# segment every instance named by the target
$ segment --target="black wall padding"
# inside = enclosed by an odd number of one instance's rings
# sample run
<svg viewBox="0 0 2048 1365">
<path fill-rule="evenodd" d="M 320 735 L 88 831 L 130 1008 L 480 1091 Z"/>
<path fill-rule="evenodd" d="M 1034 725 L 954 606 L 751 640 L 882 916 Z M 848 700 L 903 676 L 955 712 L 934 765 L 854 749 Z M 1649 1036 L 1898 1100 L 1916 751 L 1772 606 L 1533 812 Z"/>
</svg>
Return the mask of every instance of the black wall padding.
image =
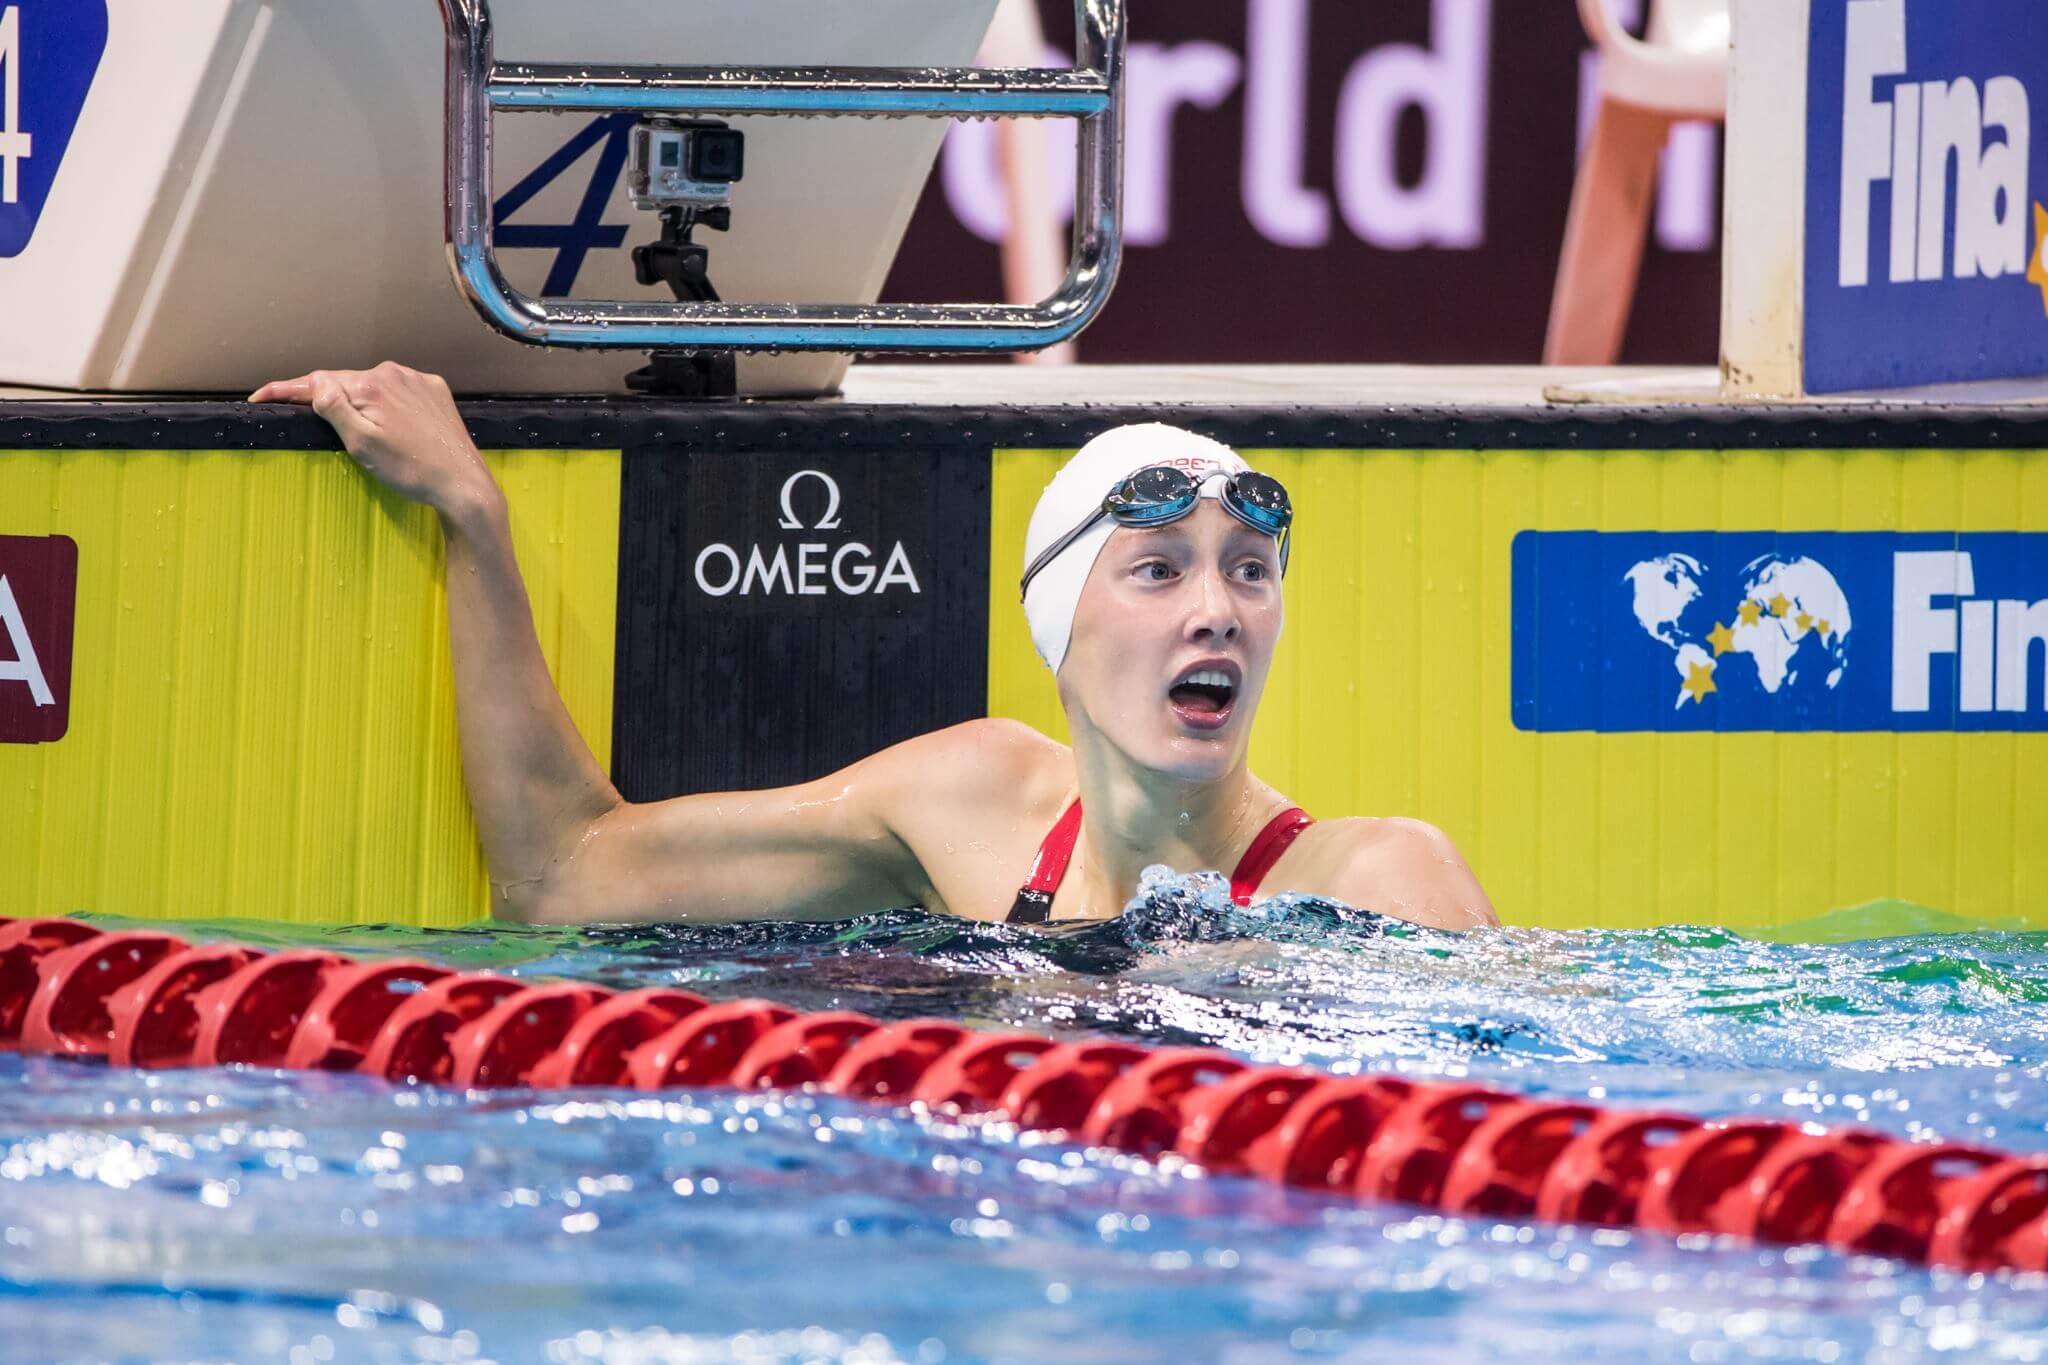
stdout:
<svg viewBox="0 0 2048 1365">
<path fill-rule="evenodd" d="M 811 452 L 696 453 L 672 447 L 628 449 L 623 462 L 613 754 L 614 782 L 629 800 L 785 785 L 826 775 L 882 747 L 986 713 L 990 452 L 939 447 L 871 451 L 831 447 Z M 883 591 L 874 591 L 893 560 L 895 571 Z"/>
<path fill-rule="evenodd" d="M 1241 448 L 1430 449 L 2033 449 L 2048 445 L 2048 405 L 1883 403 L 1671 404 L 1662 407 L 1597 404 L 1508 405 L 1447 402 L 1392 404 L 1349 396 L 1322 405 L 1210 406 L 1133 399 L 1038 407 L 868 405 L 810 400 L 706 402 L 608 398 L 466 399 L 459 405 L 472 436 L 483 449 L 632 449 L 642 444 L 695 442 L 731 449 L 799 454 L 834 436 L 852 447 L 949 446 L 963 438 L 992 449 L 1075 449 L 1107 429 L 1133 422 L 1165 420 Z M 68 398 L 0 401 L 0 449 L 333 450 L 341 444 L 326 423 L 306 409 L 204 398 L 174 400 Z"/>
</svg>

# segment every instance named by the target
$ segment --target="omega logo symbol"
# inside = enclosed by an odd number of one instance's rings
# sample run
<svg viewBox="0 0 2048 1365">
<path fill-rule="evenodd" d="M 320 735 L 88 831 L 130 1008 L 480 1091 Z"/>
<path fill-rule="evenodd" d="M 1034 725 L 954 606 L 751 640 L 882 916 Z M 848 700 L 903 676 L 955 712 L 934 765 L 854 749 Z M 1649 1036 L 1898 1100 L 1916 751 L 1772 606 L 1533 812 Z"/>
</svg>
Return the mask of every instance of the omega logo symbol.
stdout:
<svg viewBox="0 0 2048 1365">
<path fill-rule="evenodd" d="M 882 553 L 861 541 L 781 540 L 769 548 L 757 543 L 742 550 L 721 541 L 707 545 L 694 557 L 693 572 L 697 587 L 711 597 L 878 596 L 894 591 L 921 596 L 922 586 L 900 539 Z M 780 487 L 776 528 L 782 532 L 815 533 L 841 531 L 843 494 L 837 480 L 820 469 L 801 469 L 790 475 Z M 798 509 L 800 493 L 805 503 L 814 503 L 819 491 L 807 488 L 812 483 L 822 485 L 823 507 L 816 520 L 808 523 Z"/>
<path fill-rule="evenodd" d="M 790 530 L 807 529 L 794 510 L 793 495 L 798 485 L 804 480 L 813 479 L 824 485 L 827 501 L 823 516 L 810 529 L 822 531 L 840 529 L 839 511 L 841 500 L 841 491 L 836 481 L 823 471 L 806 469 L 793 474 L 783 484 L 780 495 L 781 518 L 778 523 L 779 529 Z"/>
</svg>

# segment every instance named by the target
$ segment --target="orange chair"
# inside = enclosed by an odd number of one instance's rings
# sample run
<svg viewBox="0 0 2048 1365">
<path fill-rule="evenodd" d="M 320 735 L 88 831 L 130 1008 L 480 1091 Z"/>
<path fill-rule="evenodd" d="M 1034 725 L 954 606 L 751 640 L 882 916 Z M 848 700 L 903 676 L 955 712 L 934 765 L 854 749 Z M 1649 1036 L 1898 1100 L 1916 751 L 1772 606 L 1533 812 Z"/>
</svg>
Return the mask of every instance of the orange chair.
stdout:
<svg viewBox="0 0 2048 1365">
<path fill-rule="evenodd" d="M 1577 170 L 1544 350 L 1546 364 L 1604 365 L 1618 360 L 1639 271 L 1660 155 L 1674 122 L 1725 119 L 1729 55 L 1729 0 L 1653 0 L 1647 38 L 1638 40 L 1625 30 L 1605 0 L 1578 0 L 1581 21 L 1598 54 L 1598 106 Z"/>
</svg>

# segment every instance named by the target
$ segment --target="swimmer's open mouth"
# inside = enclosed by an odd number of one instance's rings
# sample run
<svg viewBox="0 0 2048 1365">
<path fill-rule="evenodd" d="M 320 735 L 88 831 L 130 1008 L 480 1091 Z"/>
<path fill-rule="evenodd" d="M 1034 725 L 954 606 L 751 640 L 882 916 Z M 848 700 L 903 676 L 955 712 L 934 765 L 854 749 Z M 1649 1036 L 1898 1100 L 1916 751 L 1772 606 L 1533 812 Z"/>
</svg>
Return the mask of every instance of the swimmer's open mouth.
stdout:
<svg viewBox="0 0 2048 1365">
<path fill-rule="evenodd" d="M 1211 730 L 1221 728 L 1229 720 L 1241 683 L 1238 667 L 1226 662 L 1205 661 L 1184 671 L 1169 689 L 1168 700 L 1174 712 L 1184 724 L 1196 729 Z"/>
</svg>

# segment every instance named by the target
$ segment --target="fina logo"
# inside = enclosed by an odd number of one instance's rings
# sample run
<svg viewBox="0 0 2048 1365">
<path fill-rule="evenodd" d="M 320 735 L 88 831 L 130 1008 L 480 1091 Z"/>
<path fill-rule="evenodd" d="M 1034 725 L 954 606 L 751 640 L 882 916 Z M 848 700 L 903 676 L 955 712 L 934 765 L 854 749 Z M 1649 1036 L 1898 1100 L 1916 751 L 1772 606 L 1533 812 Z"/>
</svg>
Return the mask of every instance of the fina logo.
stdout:
<svg viewBox="0 0 2048 1365">
<path fill-rule="evenodd" d="M 1888 100 L 1877 97 L 1877 81 L 1907 73 L 1906 0 L 1851 0 L 1846 9 L 1838 279 L 1844 289 L 1869 282 L 1871 191 L 1878 182 L 1890 182 L 1889 281 L 1901 283 L 2025 274 L 2048 292 L 2048 243 L 2037 240 L 2032 261 L 2028 249 L 2030 94 L 2019 78 L 2003 74 L 1979 83 L 1968 77 L 1894 82 Z M 2035 208 L 2037 239 L 2048 235 L 2048 210 Z M 1950 163 L 1954 164 L 1955 199 L 1949 203 Z M 1953 259 L 1943 251 L 1953 223 Z"/>
<path fill-rule="evenodd" d="M 1847 597 L 1833 573 L 1813 557 L 1772 554 L 1753 560 L 1741 572 L 1739 601 L 1726 614 L 1702 610 L 1707 567 L 1693 554 L 1671 553 L 1636 563 L 1624 576 L 1632 591 L 1632 612 L 1645 633 L 1671 650 L 1679 679 L 1673 705 L 1702 704 L 1719 690 L 1725 656 L 1745 656 L 1754 667 L 1733 675 L 1775 697 L 1781 689 L 1836 690 L 1847 672 L 1853 622 Z M 1904 551 L 1893 554 L 1891 711 L 1922 714 L 1930 711 L 1934 660 L 1954 655 L 1957 672 L 1956 704 L 1963 713 L 2024 712 L 2030 710 L 2029 648 L 2048 638 L 2048 601 L 1976 598 L 1974 554 L 1966 551 Z"/>
<path fill-rule="evenodd" d="M 1671 553 L 1636 563 L 1623 577 L 1633 590 L 1632 611 L 1639 625 L 1652 639 L 1672 650 L 1679 681 L 1673 707 L 1702 703 L 1719 690 L 1724 656 L 1746 656 L 1755 669 L 1739 674 L 1774 697 L 1784 688 L 1838 687 L 1847 669 L 1852 619 L 1848 601 L 1833 573 L 1812 557 L 1771 554 L 1754 559 L 1740 572 L 1739 599 L 1724 615 L 1701 611 L 1707 567 L 1696 555 Z"/>
<path fill-rule="evenodd" d="M 698 553 L 693 568 L 696 586 L 711 597 L 866 595 L 880 596 L 896 588 L 918 596 L 923 591 L 901 540 L 894 543 L 877 568 L 875 552 L 863 541 L 847 541 L 838 545 L 806 540 L 793 545 L 778 542 L 768 554 L 759 543 L 749 546 L 744 556 L 730 544 L 712 543 Z M 789 476 L 780 489 L 778 530 L 832 532 L 841 529 L 842 492 L 836 480 L 820 469 L 802 469 Z M 807 524 L 797 509 L 798 491 L 812 482 L 819 486 L 825 500 L 816 521 Z"/>
<path fill-rule="evenodd" d="M 1742 531 L 1528 531 L 1516 533 L 1512 550 L 1511 710 L 1519 730 L 1596 732 L 1929 731 L 2048 732 L 2048 532 Z"/>
</svg>

